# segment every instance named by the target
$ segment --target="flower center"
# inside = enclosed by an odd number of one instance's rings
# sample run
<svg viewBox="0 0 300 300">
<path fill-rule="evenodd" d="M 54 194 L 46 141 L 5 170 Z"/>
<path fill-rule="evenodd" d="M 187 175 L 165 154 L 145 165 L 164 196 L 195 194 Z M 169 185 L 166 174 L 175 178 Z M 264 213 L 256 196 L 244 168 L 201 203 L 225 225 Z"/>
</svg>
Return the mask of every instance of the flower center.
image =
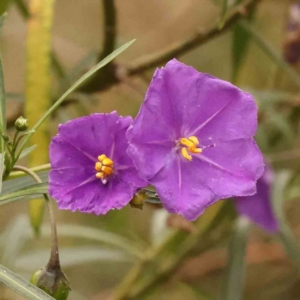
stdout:
<svg viewBox="0 0 300 300">
<path fill-rule="evenodd" d="M 95 164 L 95 169 L 97 172 L 95 176 L 97 177 L 95 178 L 101 179 L 101 180 L 104 185 L 107 181 L 108 177 L 112 174 L 113 174 L 114 169 L 113 168 L 114 163 L 112 159 L 108 158 L 105 154 L 101 154 L 103 155 L 98 156 L 98 160 Z"/>
<path fill-rule="evenodd" d="M 181 149 L 181 153 L 184 158 L 190 161 L 192 160 L 192 156 L 188 153 L 200 153 L 202 152 L 202 148 L 196 147 L 199 145 L 199 141 L 197 137 L 195 136 L 191 136 L 188 138 L 182 138 L 179 140 L 181 145 L 183 146 Z"/>
</svg>

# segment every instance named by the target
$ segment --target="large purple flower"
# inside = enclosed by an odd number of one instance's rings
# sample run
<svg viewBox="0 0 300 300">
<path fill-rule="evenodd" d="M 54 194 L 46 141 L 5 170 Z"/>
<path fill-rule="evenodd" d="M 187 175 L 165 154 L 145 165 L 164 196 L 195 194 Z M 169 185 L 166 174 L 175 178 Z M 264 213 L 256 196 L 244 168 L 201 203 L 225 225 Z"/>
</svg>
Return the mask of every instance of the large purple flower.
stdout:
<svg viewBox="0 0 300 300">
<path fill-rule="evenodd" d="M 263 176 L 258 180 L 257 185 L 257 192 L 254 196 L 239 197 L 235 199 L 235 203 L 237 210 L 240 214 L 245 216 L 249 218 L 253 222 L 260 226 L 264 229 L 272 233 L 279 231 L 279 226 L 272 208 L 271 199 L 271 186 L 273 182 L 273 174 L 272 170 L 268 167 L 266 167 Z"/>
<path fill-rule="evenodd" d="M 57 200 L 60 209 L 68 209 L 74 211 L 78 210 L 82 212 L 100 214 L 105 214 L 108 210 L 116 208 L 119 209 L 129 203 L 138 188 L 145 185 L 144 181 L 140 179 L 130 157 L 127 155 L 126 150 L 128 144 L 125 135 L 127 129 L 132 122 L 132 117 L 119 117 L 115 111 L 109 114 L 93 114 L 89 116 L 76 119 L 59 126 L 59 134 L 53 138 L 50 147 L 50 155 L 51 169 L 49 177 L 49 192 L 51 196 Z"/>
<path fill-rule="evenodd" d="M 156 70 L 140 112 L 127 132 L 129 143 L 128 153 L 133 160 L 142 177 L 156 188 L 160 198 L 169 212 L 182 214 L 187 220 L 194 220 L 202 213 L 207 206 L 222 198 L 251 195 L 256 194 L 256 181 L 262 175 L 264 167 L 262 156 L 253 138 L 257 128 L 257 107 L 251 95 L 244 92 L 227 82 L 199 72 L 173 59 L 163 68 Z"/>
</svg>

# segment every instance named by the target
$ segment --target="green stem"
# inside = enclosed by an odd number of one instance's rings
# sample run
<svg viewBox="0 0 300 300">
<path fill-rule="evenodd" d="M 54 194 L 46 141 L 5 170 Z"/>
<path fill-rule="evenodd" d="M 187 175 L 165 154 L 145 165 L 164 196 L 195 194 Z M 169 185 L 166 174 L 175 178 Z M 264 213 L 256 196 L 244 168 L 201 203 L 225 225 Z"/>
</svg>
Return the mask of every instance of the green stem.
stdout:
<svg viewBox="0 0 300 300">
<path fill-rule="evenodd" d="M 35 173 L 43 171 L 50 170 L 51 166 L 50 164 L 45 164 L 40 166 L 39 166 L 28 169 L 29 170 Z M 5 179 L 8 180 L 9 180 L 21 177 L 26 176 L 26 175 L 27 174 L 22 171 L 14 171 L 16 172 L 11 172 L 9 176 Z"/>
<path fill-rule="evenodd" d="M 144 259 L 140 260 L 138 264 L 132 268 L 112 297 L 111 300 L 119 300 L 140 299 L 141 296 L 161 282 L 163 278 L 168 278 L 186 257 L 195 247 L 199 241 L 199 237 L 212 229 L 216 225 L 214 221 L 218 219 L 218 223 L 226 214 L 223 214 L 223 209 L 224 203 L 221 202 L 211 207 L 195 224 L 196 230 L 192 233 L 183 232 L 182 230 L 176 230 L 172 235 L 168 236 L 160 246 L 152 248 L 146 253 Z M 206 244 L 205 242 L 200 246 L 206 249 L 208 244 L 211 245 L 211 238 L 220 238 L 220 235 L 207 235 Z M 173 252 L 176 244 L 176 255 L 172 255 L 172 250 Z M 150 272 L 147 268 L 150 267 Z"/>
<path fill-rule="evenodd" d="M 57 232 L 55 218 L 52 204 L 48 195 L 49 194 L 44 194 L 44 197 L 46 201 L 48 207 L 50 219 L 52 240 L 51 253 L 48 263 L 46 267 L 47 271 L 60 270 L 60 264 L 58 246 Z M 13 169 L 21 172 L 26 173 L 30 176 L 38 183 L 42 183 L 42 181 L 38 175 L 33 171 L 25 167 L 21 166 L 14 166 Z"/>
</svg>

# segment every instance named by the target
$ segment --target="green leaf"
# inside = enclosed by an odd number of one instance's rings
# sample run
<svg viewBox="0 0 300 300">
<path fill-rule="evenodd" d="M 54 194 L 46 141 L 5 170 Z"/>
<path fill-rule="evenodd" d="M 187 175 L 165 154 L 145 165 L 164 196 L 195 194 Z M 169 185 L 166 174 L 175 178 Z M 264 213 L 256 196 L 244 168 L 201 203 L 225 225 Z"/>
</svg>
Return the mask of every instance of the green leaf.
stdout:
<svg viewBox="0 0 300 300">
<path fill-rule="evenodd" d="M 96 241 L 117 247 L 125 251 L 130 254 L 141 258 L 143 254 L 143 249 L 134 244 L 129 240 L 121 236 L 105 230 L 97 229 L 89 227 L 77 225 L 73 225 L 61 224 L 59 227 L 59 235 L 67 237 L 88 239 Z M 51 233 L 49 227 L 43 228 L 43 231 L 49 235 L 50 238 Z"/>
<path fill-rule="evenodd" d="M 1 0 L 0 3 L 0 15 L 2 15 L 7 11 L 8 5 L 10 0 Z"/>
<path fill-rule="evenodd" d="M 279 67 L 287 73 L 287 74 L 297 87 L 300 89 L 300 77 L 298 73 L 287 63 L 285 61 L 282 57 L 258 32 L 250 23 L 242 19 L 239 23 L 242 28 L 244 28 L 246 32 L 248 32 L 253 40 L 270 59 Z"/>
<path fill-rule="evenodd" d="M 90 77 L 100 69 L 106 65 L 119 55 L 135 42 L 135 39 L 125 44 L 117 49 L 105 58 L 85 74 L 68 89 L 50 108 L 40 119 L 33 127 L 34 130 L 37 130 L 42 123 L 46 120 L 48 116 L 52 114 L 69 95 L 83 83 Z M 29 134 L 25 139 L 21 147 L 21 151 L 23 148 L 28 141 L 29 139 L 32 134 Z"/>
<path fill-rule="evenodd" d="M 18 275 L 1 265 L 0 266 L 0 281 L 2 282 L 17 293 L 30 300 L 56 300 L 50 296 L 37 287 L 31 284 L 27 281 Z"/>
<path fill-rule="evenodd" d="M 283 204 L 284 202 L 284 191 L 291 177 L 291 172 L 287 171 L 282 171 L 276 174 L 275 180 L 275 184 L 273 186 L 272 196 L 273 204 L 274 211 L 276 216 L 279 223 L 279 236 L 285 248 L 287 253 L 295 262 L 299 272 L 300 272 L 300 249 L 297 241 L 294 236 L 294 235 L 289 226 L 284 214 Z"/>
<path fill-rule="evenodd" d="M 33 184 L 36 183 L 31 176 L 27 175 L 13 179 L 7 180 L 3 182 L 2 191 L 2 195 L 14 192 L 28 186 Z M 46 182 L 48 179 L 49 171 L 39 171 L 41 172 L 36 172 L 43 182 Z M 23 175 L 25 173 L 19 172 Z"/>
<path fill-rule="evenodd" d="M 6 13 L 1 14 L 0 12 L 0 33 L 1 33 L 2 28 L 4 24 L 5 18 L 6 20 L 7 13 Z"/>
<path fill-rule="evenodd" d="M 6 131 L 6 98 L 4 84 L 4 77 L 3 75 L 2 60 L 0 56 L 0 127 L 1 133 L 5 133 Z M 0 153 L 4 153 L 5 149 L 5 144 L 2 138 L 0 140 Z"/>
<path fill-rule="evenodd" d="M 4 165 L 5 154 L 0 153 L 0 193 L 1 195 L 2 187 L 2 179 L 4 171 L 5 163 Z"/>
<path fill-rule="evenodd" d="M 25 196 L 33 196 L 35 195 L 48 193 L 48 184 L 46 183 L 37 183 L 39 184 L 34 184 L 23 188 L 12 193 L 7 194 L 0 196 L 0 205 L 1 205 L 13 202 L 19 200 L 24 200 L 24 198 L 28 199 L 29 198 Z"/>
<path fill-rule="evenodd" d="M 63 263 L 64 268 L 71 267 L 78 265 L 85 264 L 102 261 L 105 262 L 132 262 L 132 257 L 126 253 L 118 250 L 106 249 L 102 249 L 98 247 L 94 246 L 80 246 L 76 247 L 60 247 L 59 253 L 60 255 L 60 259 Z M 16 266 L 17 266 L 23 270 L 36 270 L 40 267 L 41 261 L 46 261 L 49 257 L 49 252 L 48 248 L 43 250 L 31 251 L 28 253 L 23 255 L 19 255 L 15 262 Z"/>
<path fill-rule="evenodd" d="M 26 156 L 34 150 L 37 146 L 38 145 L 33 145 L 29 147 L 24 149 L 21 153 L 19 159 L 26 157 Z"/>
<path fill-rule="evenodd" d="M 221 2 L 221 11 L 219 25 L 219 27 L 221 30 L 224 25 L 226 19 L 227 13 L 229 7 L 228 0 L 221 0 L 222 4 Z"/>
<path fill-rule="evenodd" d="M 242 299 L 245 270 L 245 256 L 246 248 L 250 226 L 250 221 L 243 217 L 239 217 L 236 222 L 232 239 L 229 250 L 229 255 L 226 274 L 223 288 L 221 291 L 220 300 L 240 300 Z"/>
</svg>

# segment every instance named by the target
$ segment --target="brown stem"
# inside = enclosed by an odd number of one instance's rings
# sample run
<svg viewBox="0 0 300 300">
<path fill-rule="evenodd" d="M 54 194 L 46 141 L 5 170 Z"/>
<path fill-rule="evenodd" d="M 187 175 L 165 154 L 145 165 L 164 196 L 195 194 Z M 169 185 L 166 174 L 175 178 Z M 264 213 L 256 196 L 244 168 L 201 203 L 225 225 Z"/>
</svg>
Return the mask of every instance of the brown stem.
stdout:
<svg viewBox="0 0 300 300">
<path fill-rule="evenodd" d="M 141 58 L 132 64 L 128 66 L 128 73 L 132 75 L 140 73 L 164 63 L 172 58 L 180 56 L 193 49 L 197 47 L 206 43 L 212 39 L 219 36 L 229 29 L 230 27 L 242 18 L 246 16 L 248 12 L 254 8 L 261 0 L 246 0 L 237 6 L 233 10 L 224 21 L 224 26 L 220 29 L 219 21 L 209 28 L 205 30 L 198 30 L 191 36 L 185 40 L 178 42 L 163 50 L 159 52 Z"/>
<path fill-rule="evenodd" d="M 57 271 L 61 270 L 60 265 L 58 246 L 57 232 L 53 207 L 49 198 L 48 194 L 44 194 L 44 197 L 46 201 L 48 207 L 50 219 L 51 229 L 52 241 L 50 258 L 46 267 L 46 270 L 50 272 L 53 271 Z M 32 177 L 37 183 L 42 183 L 42 181 L 38 175 L 30 169 L 27 168 L 22 166 L 15 165 L 12 170 L 21 171 L 25 173 L 26 173 Z"/>
<path fill-rule="evenodd" d="M 104 23 L 104 37 L 103 48 L 100 54 L 99 53 L 98 61 L 100 61 L 110 54 L 114 50 L 117 32 L 116 25 L 116 9 L 115 5 L 114 0 L 102 0 L 103 5 Z M 116 81 L 115 70 L 115 65 L 111 63 L 106 66 L 100 70 L 93 76 L 88 80 L 86 82 L 81 88 L 82 91 L 87 92 L 93 92 L 99 90 L 99 86 L 101 86 L 100 89 L 105 87 L 111 82 Z"/>
<path fill-rule="evenodd" d="M 98 72 L 98 76 L 102 76 L 95 84 L 91 84 L 89 80 L 81 89 L 84 92 L 89 93 L 102 91 L 115 84 L 119 83 L 119 79 L 116 73 L 121 71 L 121 73 L 126 72 L 128 76 L 143 74 L 143 72 L 164 63 L 172 58 L 180 56 L 197 47 L 204 44 L 226 32 L 231 26 L 247 15 L 247 12 L 253 9 L 261 0 L 245 0 L 234 8 L 228 15 L 222 28 L 219 28 L 219 23 L 217 22 L 211 27 L 205 30 L 198 31 L 193 35 L 187 39 L 179 42 L 163 50 L 153 54 L 145 56 L 126 66 L 118 66 L 114 64 L 109 64 L 110 67 L 109 72 Z M 23 108 L 21 105 L 17 114 L 8 119 L 8 125 L 13 125 L 16 117 L 22 114 Z M 108 9 L 108 2 L 114 2 L 109 0 L 105 1 L 103 0 Z M 110 9 L 115 11 L 112 3 L 110 3 Z M 72 102 L 72 101 L 64 103 L 69 106 Z M 107 47 L 113 43 L 106 42 Z M 108 37 L 104 40 L 108 41 Z M 104 49 L 101 53 L 105 53 Z M 116 15 L 114 11 L 114 18 Z"/>
</svg>

